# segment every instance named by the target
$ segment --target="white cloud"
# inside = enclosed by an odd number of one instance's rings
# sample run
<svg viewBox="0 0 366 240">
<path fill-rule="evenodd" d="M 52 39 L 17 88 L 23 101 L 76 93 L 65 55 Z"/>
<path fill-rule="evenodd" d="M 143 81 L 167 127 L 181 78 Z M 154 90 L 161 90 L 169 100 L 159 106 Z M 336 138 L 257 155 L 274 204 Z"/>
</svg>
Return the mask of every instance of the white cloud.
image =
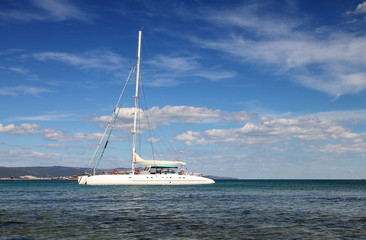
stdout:
<svg viewBox="0 0 366 240">
<path fill-rule="evenodd" d="M 14 20 L 19 21 L 26 21 L 24 22 L 31 21 L 43 21 L 47 19 L 46 17 L 36 13 L 20 11 L 18 10 L 10 10 L 6 11 L 0 11 L 0 17 L 1 19 L 9 21 L 9 20 L 14 21 Z"/>
<path fill-rule="evenodd" d="M 362 2 L 364 3 L 359 3 L 354 11 L 350 11 L 346 13 L 350 14 L 361 14 L 366 13 L 366 2 Z"/>
<path fill-rule="evenodd" d="M 31 55 L 36 59 L 42 61 L 50 60 L 62 62 L 75 66 L 87 69 L 97 69 L 112 70 L 116 70 L 121 69 L 124 64 L 125 60 L 117 54 L 110 51 L 102 50 L 96 50 L 92 51 L 88 51 L 84 53 L 80 54 L 73 54 L 62 52 L 44 52 L 38 53 Z"/>
<path fill-rule="evenodd" d="M 326 119 L 334 121 L 352 123 L 357 123 L 361 121 L 366 123 L 366 110 L 362 109 L 358 110 L 346 110 L 338 111 L 320 112 L 312 114 L 310 114 L 316 116 L 317 118 L 326 120 Z"/>
<path fill-rule="evenodd" d="M 343 31 L 336 27 L 318 28 L 302 30 L 301 26 L 306 24 L 306 18 L 301 19 L 295 15 L 285 15 L 269 13 L 265 15 L 261 14 L 264 10 L 268 12 L 268 4 L 261 3 L 248 5 L 233 9 L 225 9 L 205 11 L 196 17 L 222 28 L 226 32 L 215 40 L 192 37 L 187 38 L 202 47 L 224 52 L 242 62 L 259 64 L 267 69 L 284 76 L 288 79 L 309 88 L 315 89 L 336 97 L 346 94 L 352 94 L 360 92 L 366 89 L 366 72 L 364 68 L 366 61 L 366 37 L 358 32 L 354 33 L 347 29 Z M 358 11 L 364 11 L 365 2 L 357 7 Z"/>
<path fill-rule="evenodd" d="M 32 124 L 26 123 L 15 126 L 14 124 L 10 124 L 6 126 L 0 123 L 0 133 L 6 133 L 12 135 L 29 135 L 42 132 L 39 129 L 40 126 L 37 124 Z"/>
<path fill-rule="evenodd" d="M 74 5 L 74 1 L 71 2 L 67 0 L 51 0 L 53 1 L 45 0 L 33 0 L 33 3 L 40 8 L 44 9 L 49 15 L 47 17 L 50 19 L 57 21 L 62 21 L 70 19 L 74 19 L 84 21 L 89 21 L 91 16 L 80 9 Z"/>
<path fill-rule="evenodd" d="M 12 119 L 9 120 L 13 121 L 66 121 L 71 118 L 71 119 L 75 120 L 75 116 L 72 114 L 50 114 L 48 115 L 30 116 L 24 116 L 16 117 Z"/>
<path fill-rule="evenodd" d="M 176 140 L 181 141 L 185 141 L 185 144 L 189 146 L 193 145 L 194 142 L 199 142 L 202 138 L 201 139 L 201 134 L 198 132 L 188 131 L 186 132 L 176 136 L 175 139 Z"/>
<path fill-rule="evenodd" d="M 39 80 L 37 75 L 28 70 L 28 69 L 20 67 L 6 67 L 0 66 L 0 69 L 17 73 L 22 75 L 26 77 L 28 80 L 37 81 Z"/>
<path fill-rule="evenodd" d="M 30 151 L 21 149 L 17 150 L 4 150 L 0 149 L 0 158 L 3 166 L 11 167 L 28 166 L 75 166 L 75 163 L 83 164 L 89 159 L 84 157 L 79 154 L 72 155 L 67 153 L 63 154 L 49 152 L 37 151 Z"/>
<path fill-rule="evenodd" d="M 132 108 L 120 108 L 115 110 L 116 113 L 118 110 L 118 121 L 117 121 L 115 126 L 117 129 L 130 130 L 132 129 L 133 123 L 133 117 L 134 109 Z M 111 120 L 111 116 L 102 116 L 91 119 L 86 121 L 100 123 L 100 128 L 105 128 L 107 123 Z M 143 128 L 146 129 L 145 122 L 141 124 Z"/>
<path fill-rule="evenodd" d="M 196 69 L 200 67 L 200 65 L 197 61 L 197 57 L 173 57 L 161 55 L 158 55 L 153 59 L 149 61 L 145 62 L 155 67 L 158 67 L 164 69 L 168 69 L 168 70 L 181 72 L 190 71 Z"/>
<path fill-rule="evenodd" d="M 214 24 L 220 26 L 224 28 L 229 28 L 233 26 L 245 29 L 250 32 L 258 36 L 284 36 L 289 35 L 292 30 L 302 24 L 303 20 L 297 19 L 291 16 L 281 16 L 277 13 L 272 13 L 270 9 L 272 3 L 251 3 L 244 6 L 235 6 L 235 8 L 230 9 L 210 10 L 204 12 L 200 15 L 204 17 L 206 21 L 212 22 Z M 265 10 L 266 14 L 262 14 Z"/>
<path fill-rule="evenodd" d="M 146 85 L 158 87 L 167 87 L 176 86 L 187 82 L 187 78 L 197 78 L 197 77 L 206 79 L 210 81 L 218 81 L 236 76 L 236 72 L 225 70 L 220 70 L 219 68 L 211 69 L 205 68 L 203 71 L 203 68 L 199 62 L 200 57 L 194 56 L 170 56 L 158 55 L 153 59 L 146 62 L 146 66 L 152 66 L 149 68 L 145 68 L 145 70 L 152 80 L 145 82 Z"/>
<path fill-rule="evenodd" d="M 354 140 L 349 142 L 336 144 L 329 144 L 317 146 L 315 145 L 309 146 L 311 147 L 305 151 L 314 152 L 329 154 L 362 154 L 362 156 L 366 156 L 366 143 L 361 139 L 356 139 Z"/>
<path fill-rule="evenodd" d="M 68 149 L 71 147 L 69 146 L 58 144 L 44 144 L 46 145 L 42 145 L 42 147 L 53 149 Z M 95 149 L 95 146 L 94 147 Z"/>
<path fill-rule="evenodd" d="M 245 111 L 237 112 L 225 112 L 217 109 L 215 110 L 204 107 L 182 106 L 172 106 L 168 105 L 161 108 L 157 107 L 153 107 L 145 111 L 140 110 L 140 127 L 143 129 L 153 129 L 157 126 L 168 125 L 173 122 L 178 122 L 184 124 L 218 123 L 219 122 L 241 122 L 249 120 L 257 116 L 255 114 L 251 114 Z M 118 120 L 116 124 L 116 128 L 127 130 L 132 129 L 133 108 L 120 108 L 119 113 Z M 103 128 L 110 119 L 110 116 L 99 116 L 88 121 L 100 123 Z M 148 116 L 149 121 L 146 120 Z"/>
<path fill-rule="evenodd" d="M 361 92 L 366 89 L 366 73 L 363 68 L 366 63 L 366 38 L 356 38 L 351 35 L 345 36 L 332 35 L 325 39 L 319 40 L 315 38 L 303 37 L 295 37 L 287 39 L 272 39 L 269 41 L 252 41 L 239 36 L 224 39 L 220 41 L 212 41 L 200 40 L 202 46 L 223 51 L 239 58 L 245 62 L 254 62 L 264 64 L 270 64 L 276 67 L 277 74 L 287 74 L 293 80 L 307 87 L 315 89 L 329 94 L 338 97 L 345 94 Z M 314 64 L 317 66 L 315 69 Z"/>
<path fill-rule="evenodd" d="M 10 124 L 6 126 L 0 123 L 0 133 L 5 133 L 11 135 L 26 135 L 39 134 L 43 134 L 44 139 L 53 141 L 64 142 L 68 142 L 91 141 L 98 141 L 102 137 L 102 133 L 94 133 L 80 132 L 72 134 L 69 134 L 64 131 L 53 129 L 40 129 L 40 126 L 37 124 L 33 124 L 25 123 L 18 125 Z M 122 138 L 113 136 L 112 135 L 111 139 L 120 139 Z"/>
<path fill-rule="evenodd" d="M 161 139 L 152 137 L 152 138 L 147 139 L 147 142 L 150 143 L 156 143 L 161 141 Z"/>
<path fill-rule="evenodd" d="M 10 150 L 0 150 L 0 158 L 4 164 L 5 162 L 7 166 L 20 165 L 26 166 L 33 165 L 36 161 L 38 166 L 39 165 L 49 165 L 51 161 L 52 162 L 61 164 L 60 163 L 60 161 L 62 157 L 60 154 L 56 153 L 46 153 L 35 151 L 14 150 L 8 151 Z"/>
<path fill-rule="evenodd" d="M 249 113 L 246 111 L 243 111 L 239 112 L 234 112 L 227 114 L 223 117 L 221 121 L 224 122 L 242 122 L 250 120 L 257 116 L 257 114 Z"/>
<path fill-rule="evenodd" d="M 201 135 L 199 132 L 188 131 L 184 133 L 176 136 L 175 138 L 176 140 L 185 141 L 194 141 L 198 139 Z"/>
<path fill-rule="evenodd" d="M 185 124 L 196 124 L 204 122 L 202 121 L 207 121 L 211 119 L 215 119 L 219 118 L 222 114 L 222 110 L 215 110 L 209 109 L 205 107 L 180 106 L 172 106 L 168 105 L 162 108 L 157 107 L 153 107 L 148 110 L 149 115 L 153 117 L 155 121 L 178 121 Z"/>
<path fill-rule="evenodd" d="M 295 140 L 304 141 L 347 141 L 365 137 L 366 133 L 353 133 L 350 129 L 346 128 L 334 121 L 323 119 L 319 119 L 315 117 L 305 117 L 307 118 L 291 119 L 282 118 L 258 123 L 246 123 L 242 128 L 218 129 L 209 129 L 202 133 L 189 131 L 177 136 L 176 140 L 186 141 L 187 145 L 228 144 L 232 144 L 240 148 L 246 148 L 250 145 L 255 146 L 262 146 L 265 144 L 270 144 L 285 141 Z"/>
<path fill-rule="evenodd" d="M 45 129 L 44 131 L 43 129 L 44 137 L 47 141 L 48 140 L 60 142 L 71 142 L 90 141 L 96 141 L 100 140 L 103 134 L 101 133 L 86 133 L 80 132 L 73 134 L 67 134 L 66 132 L 58 130 L 52 129 Z M 112 139 L 114 138 L 113 136 Z"/>
<path fill-rule="evenodd" d="M 364 73 L 355 73 L 347 75 L 341 74 L 330 76 L 330 80 L 323 78 L 326 76 L 320 76 L 320 78 L 316 77 L 308 76 L 297 76 L 296 78 L 304 85 L 310 88 L 325 92 L 336 97 L 337 98 L 345 94 L 357 93 L 362 91 L 366 89 L 366 72 Z"/>
<path fill-rule="evenodd" d="M 19 96 L 17 95 L 22 94 L 27 95 L 27 94 L 35 96 L 39 96 L 40 93 L 48 93 L 53 92 L 52 90 L 45 88 L 29 86 L 21 85 L 17 85 L 19 86 L 9 87 L 1 87 L 0 90 L 0 95 Z"/>
<path fill-rule="evenodd" d="M 204 69 L 206 70 L 201 70 L 194 73 L 194 75 L 200 77 L 205 78 L 211 81 L 219 81 L 225 79 L 229 79 L 235 77 L 237 74 L 234 72 L 226 71 L 210 70 Z"/>
<path fill-rule="evenodd" d="M 148 86 L 159 87 L 172 87 L 180 85 L 186 82 L 185 81 L 179 80 L 178 80 L 173 76 L 165 76 L 155 75 L 154 80 L 148 82 L 144 84 Z"/>
<path fill-rule="evenodd" d="M 51 1 L 45 0 L 33 0 L 26 4 L 20 5 L 17 4 L 11 5 L 14 8 L 8 9 L 3 9 L 0 12 L 0 19 L 8 21 L 19 21 L 23 22 L 38 21 L 56 21 L 56 22 L 68 20 L 77 20 L 86 22 L 90 22 L 92 20 L 93 16 L 85 12 L 76 6 L 75 2 L 71 2 L 67 0 L 55 0 Z"/>
</svg>

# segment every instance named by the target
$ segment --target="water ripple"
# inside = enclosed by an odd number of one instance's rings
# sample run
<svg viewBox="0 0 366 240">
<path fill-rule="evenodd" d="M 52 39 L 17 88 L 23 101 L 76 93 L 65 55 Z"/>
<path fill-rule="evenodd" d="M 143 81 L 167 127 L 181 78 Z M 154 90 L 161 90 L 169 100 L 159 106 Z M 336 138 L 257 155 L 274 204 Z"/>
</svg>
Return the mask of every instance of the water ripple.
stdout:
<svg viewBox="0 0 366 240">
<path fill-rule="evenodd" d="M 271 181 L 218 181 L 216 185 L 202 186 L 107 186 L 103 187 L 81 186 L 74 182 L 60 181 L 15 181 L 0 181 L 0 239 L 120 239 L 124 238 L 131 239 L 356 239 L 362 239 L 366 234 L 366 186 L 365 181 Z"/>
</svg>

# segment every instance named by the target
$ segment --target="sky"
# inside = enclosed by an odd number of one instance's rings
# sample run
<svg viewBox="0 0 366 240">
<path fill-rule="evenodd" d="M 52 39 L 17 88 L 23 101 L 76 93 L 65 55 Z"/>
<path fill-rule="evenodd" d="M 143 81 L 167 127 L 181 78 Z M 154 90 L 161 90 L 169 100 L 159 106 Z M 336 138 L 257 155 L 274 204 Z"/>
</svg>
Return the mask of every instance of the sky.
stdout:
<svg viewBox="0 0 366 240">
<path fill-rule="evenodd" d="M 151 141 L 157 158 L 167 157 L 186 162 L 189 170 L 203 174 L 249 179 L 366 179 L 366 4 L 365 0 L 285 1 L 204 1 L 147 1 L 25 0 L 13 1 L 1 0 L 0 5 L 0 166 L 9 167 L 32 166 L 55 166 L 90 167 L 89 163 L 112 114 L 125 83 L 129 79 L 119 107 L 120 112 L 107 149 L 100 164 L 101 168 L 130 167 L 133 82 L 134 77 L 128 78 L 137 54 L 138 31 L 143 29 L 141 78 L 143 85 L 140 101 L 145 107 L 141 115 L 149 116 L 149 121 L 141 120 L 140 155 L 147 159 L 152 158 Z M 166 153 L 160 146 L 167 146 L 170 150 Z M 146 128 L 149 123 L 152 134 Z"/>
</svg>

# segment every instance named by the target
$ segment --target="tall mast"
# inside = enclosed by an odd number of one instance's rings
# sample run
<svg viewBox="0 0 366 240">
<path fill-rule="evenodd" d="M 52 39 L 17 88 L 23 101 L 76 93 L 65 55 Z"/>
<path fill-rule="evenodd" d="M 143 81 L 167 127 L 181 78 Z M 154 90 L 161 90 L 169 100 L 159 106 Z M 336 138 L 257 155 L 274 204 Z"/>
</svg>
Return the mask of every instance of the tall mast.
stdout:
<svg viewBox="0 0 366 240">
<path fill-rule="evenodd" d="M 133 132 L 132 130 L 133 138 L 132 157 L 132 171 L 134 174 L 135 169 L 134 164 L 134 154 L 136 151 L 136 143 L 137 125 L 137 121 L 138 101 L 138 95 L 139 87 L 140 67 L 140 58 L 141 46 L 141 42 L 142 30 L 140 30 L 139 33 L 138 47 L 137 62 L 136 81 L 136 87 L 135 94 L 134 98 L 135 98 L 134 117 Z"/>
</svg>

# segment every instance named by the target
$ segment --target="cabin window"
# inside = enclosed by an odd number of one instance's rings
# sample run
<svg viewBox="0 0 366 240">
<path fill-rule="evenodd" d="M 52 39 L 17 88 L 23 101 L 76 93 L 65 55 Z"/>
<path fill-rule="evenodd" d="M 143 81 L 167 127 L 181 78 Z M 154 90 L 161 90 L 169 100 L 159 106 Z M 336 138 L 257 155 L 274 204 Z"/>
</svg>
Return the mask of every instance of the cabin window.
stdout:
<svg viewBox="0 0 366 240">
<path fill-rule="evenodd" d="M 174 174 L 178 173 L 178 167 L 172 166 L 153 166 L 152 168 L 151 166 L 150 173 L 153 174 Z"/>
</svg>

